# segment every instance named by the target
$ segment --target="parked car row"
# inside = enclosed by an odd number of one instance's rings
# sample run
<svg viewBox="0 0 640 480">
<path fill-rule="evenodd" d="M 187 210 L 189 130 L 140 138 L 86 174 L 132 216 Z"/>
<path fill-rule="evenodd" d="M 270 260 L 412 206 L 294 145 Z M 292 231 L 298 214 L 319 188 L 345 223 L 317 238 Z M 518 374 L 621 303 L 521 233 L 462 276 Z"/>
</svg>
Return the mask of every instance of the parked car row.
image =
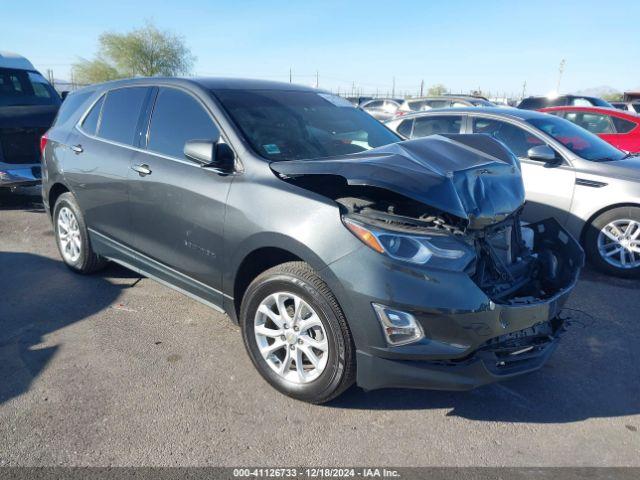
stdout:
<svg viewBox="0 0 640 480">
<path fill-rule="evenodd" d="M 471 106 L 494 106 L 494 104 L 482 97 L 455 95 L 445 95 L 434 97 L 421 97 L 402 100 L 403 99 L 371 99 L 360 104 L 359 107 L 380 121 L 386 121 L 396 117 L 415 112 L 433 109 L 462 107 Z"/>
</svg>

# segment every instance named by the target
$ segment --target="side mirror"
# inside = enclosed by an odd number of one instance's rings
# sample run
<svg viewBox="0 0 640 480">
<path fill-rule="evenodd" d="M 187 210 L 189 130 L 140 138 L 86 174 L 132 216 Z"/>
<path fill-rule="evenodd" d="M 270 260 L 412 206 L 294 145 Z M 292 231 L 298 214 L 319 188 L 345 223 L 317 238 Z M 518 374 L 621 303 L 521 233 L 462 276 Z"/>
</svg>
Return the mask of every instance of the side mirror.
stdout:
<svg viewBox="0 0 640 480">
<path fill-rule="evenodd" d="M 60 94 L 62 100 L 64 101 L 67 97 L 69 93 L 69 91 L 62 91 Z"/>
<path fill-rule="evenodd" d="M 558 159 L 555 152 L 552 148 L 547 145 L 538 145 L 531 148 L 527 151 L 527 157 L 532 160 L 539 161 L 547 163 L 558 163 Z"/>
<path fill-rule="evenodd" d="M 218 138 L 217 140 L 190 140 L 186 142 L 183 151 L 185 156 L 204 167 L 212 167 L 229 172 L 233 170 L 235 157 L 232 149 L 226 144 L 220 142 Z"/>
</svg>

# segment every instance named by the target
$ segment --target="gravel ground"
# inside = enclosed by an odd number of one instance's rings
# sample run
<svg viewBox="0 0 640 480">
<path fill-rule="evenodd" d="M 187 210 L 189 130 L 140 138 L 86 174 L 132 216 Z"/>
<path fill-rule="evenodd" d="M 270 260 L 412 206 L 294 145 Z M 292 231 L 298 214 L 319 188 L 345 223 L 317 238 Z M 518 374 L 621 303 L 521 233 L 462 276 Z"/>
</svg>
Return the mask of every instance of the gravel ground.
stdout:
<svg viewBox="0 0 640 480">
<path fill-rule="evenodd" d="M 140 465 L 305 466 L 383 465 L 400 466 L 640 466 L 640 281 L 614 279 L 586 270 L 568 305 L 591 315 L 576 313 L 576 321 L 547 366 L 535 374 L 465 393 L 387 390 L 366 393 L 356 387 L 326 406 L 312 406 L 286 398 L 269 387 L 253 368 L 243 348 L 239 329 L 226 317 L 168 288 L 115 265 L 96 275 L 82 277 L 67 270 L 58 257 L 49 221 L 40 206 L 24 198 L 1 196 L 0 209 L 0 465 L 30 465 L 136 466 Z"/>
</svg>

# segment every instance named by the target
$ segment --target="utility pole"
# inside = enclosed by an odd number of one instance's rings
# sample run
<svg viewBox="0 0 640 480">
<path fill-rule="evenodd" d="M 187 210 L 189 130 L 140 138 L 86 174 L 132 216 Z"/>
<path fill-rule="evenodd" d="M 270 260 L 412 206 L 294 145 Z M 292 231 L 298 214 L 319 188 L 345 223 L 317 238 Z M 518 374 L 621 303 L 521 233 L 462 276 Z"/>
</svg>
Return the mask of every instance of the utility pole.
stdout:
<svg viewBox="0 0 640 480">
<path fill-rule="evenodd" d="M 292 68 L 290 68 L 289 71 L 289 82 L 292 83 Z"/>
<path fill-rule="evenodd" d="M 525 98 L 527 82 L 526 83 L 526 79 L 523 84 L 522 96 L 520 97 L 523 99 Z"/>
<path fill-rule="evenodd" d="M 560 92 L 560 86 L 563 73 L 565 68 L 566 60 L 562 59 L 559 65 L 558 74 L 558 78 L 556 92 L 558 95 Z"/>
<path fill-rule="evenodd" d="M 393 77 L 392 92 L 392 97 L 395 97 L 395 76 Z"/>
<path fill-rule="evenodd" d="M 318 88 L 319 88 L 319 73 L 320 72 L 316 71 L 316 78 L 315 87 Z"/>
<path fill-rule="evenodd" d="M 424 85 L 424 80 L 421 80 L 420 88 L 420 92 L 419 96 L 422 97 L 423 97 Z"/>
</svg>

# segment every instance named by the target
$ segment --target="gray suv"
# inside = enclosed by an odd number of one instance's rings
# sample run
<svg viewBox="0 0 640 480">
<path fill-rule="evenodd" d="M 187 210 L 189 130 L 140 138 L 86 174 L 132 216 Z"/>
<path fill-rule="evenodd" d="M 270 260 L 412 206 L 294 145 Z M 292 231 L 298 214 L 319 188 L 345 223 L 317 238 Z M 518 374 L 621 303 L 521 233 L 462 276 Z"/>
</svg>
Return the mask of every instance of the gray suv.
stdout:
<svg viewBox="0 0 640 480">
<path fill-rule="evenodd" d="M 549 358 L 566 326 L 561 310 L 576 281 L 584 259 L 581 249 L 554 219 L 522 226 L 519 217 L 524 200 L 524 187 L 515 157 L 497 141 L 481 135 L 442 136 L 400 143 L 397 135 L 347 101 L 323 91 L 287 84 L 245 80 L 140 78 L 89 87 L 71 94 L 43 141 L 43 199 L 52 217 L 57 245 L 64 262 L 74 271 L 89 274 L 113 260 L 228 314 L 240 326 L 247 351 L 260 374 L 282 393 L 316 404 L 334 398 L 355 382 L 363 388 L 406 387 L 461 390 L 537 370 Z"/>
</svg>

